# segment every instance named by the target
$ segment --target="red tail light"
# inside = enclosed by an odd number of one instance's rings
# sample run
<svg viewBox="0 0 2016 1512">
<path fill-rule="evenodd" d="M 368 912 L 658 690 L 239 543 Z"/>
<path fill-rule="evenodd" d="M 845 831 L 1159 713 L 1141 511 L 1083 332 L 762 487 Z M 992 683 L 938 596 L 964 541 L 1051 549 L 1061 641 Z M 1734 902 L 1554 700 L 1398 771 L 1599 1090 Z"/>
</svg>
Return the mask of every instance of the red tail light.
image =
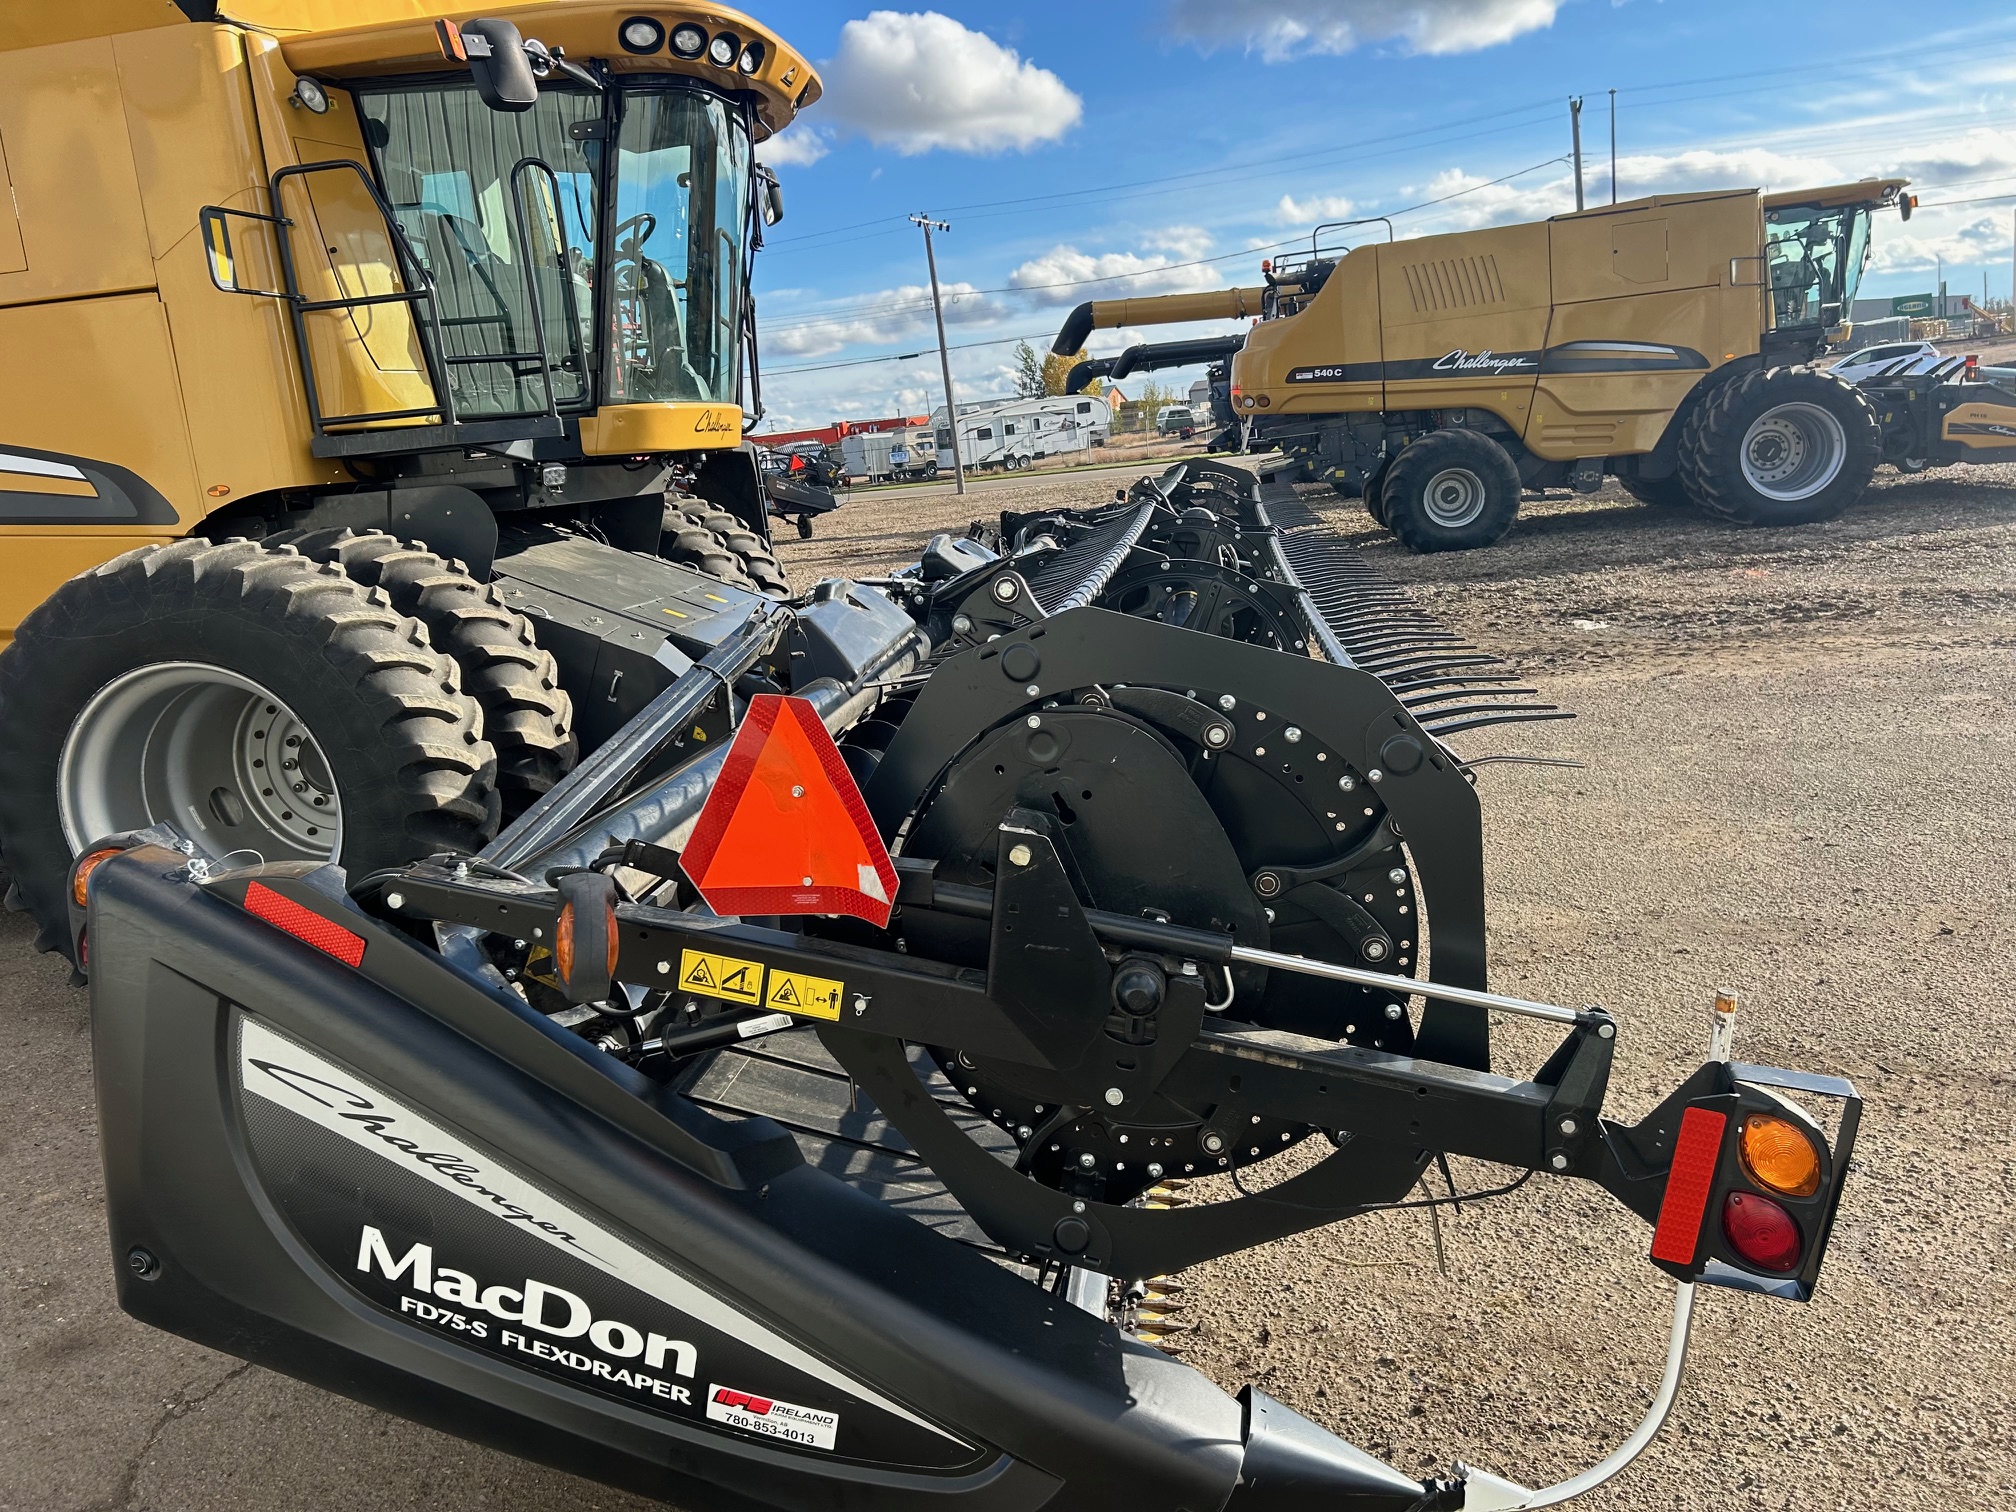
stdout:
<svg viewBox="0 0 2016 1512">
<path fill-rule="evenodd" d="M 1796 1269 L 1801 1256 L 1802 1244 L 1799 1228 L 1787 1210 L 1772 1199 L 1753 1193 L 1733 1192 L 1725 1199 L 1722 1220 L 1725 1237 L 1744 1261 L 1760 1270 L 1786 1272 Z"/>
</svg>

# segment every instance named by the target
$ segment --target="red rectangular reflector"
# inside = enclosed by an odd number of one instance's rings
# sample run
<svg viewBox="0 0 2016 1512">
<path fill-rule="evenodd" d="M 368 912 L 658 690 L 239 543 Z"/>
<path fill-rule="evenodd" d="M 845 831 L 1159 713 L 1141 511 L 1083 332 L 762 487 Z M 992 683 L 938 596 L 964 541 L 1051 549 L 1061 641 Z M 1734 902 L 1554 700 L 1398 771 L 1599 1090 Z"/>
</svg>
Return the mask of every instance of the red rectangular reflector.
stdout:
<svg viewBox="0 0 2016 1512">
<path fill-rule="evenodd" d="M 366 939 L 256 881 L 248 883 L 245 901 L 247 911 L 353 968 L 360 965 L 366 946 Z"/>
<path fill-rule="evenodd" d="M 1651 1249 L 1652 1259 L 1685 1266 L 1693 1262 L 1701 1228 L 1713 1184 L 1727 1122 L 1725 1113 L 1691 1106 L 1684 1111 Z"/>
</svg>

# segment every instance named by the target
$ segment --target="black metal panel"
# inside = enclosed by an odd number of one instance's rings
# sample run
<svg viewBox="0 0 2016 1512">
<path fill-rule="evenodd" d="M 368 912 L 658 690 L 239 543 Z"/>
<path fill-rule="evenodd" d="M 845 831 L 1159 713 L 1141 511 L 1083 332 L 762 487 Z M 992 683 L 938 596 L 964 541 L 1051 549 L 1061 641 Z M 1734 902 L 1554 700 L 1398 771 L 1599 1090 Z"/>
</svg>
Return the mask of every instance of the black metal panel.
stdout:
<svg viewBox="0 0 2016 1512">
<path fill-rule="evenodd" d="M 816 1169 L 799 1164 L 740 1191 L 707 1182 L 523 1069 L 503 1046 L 470 1039 L 383 985 L 163 874 L 163 851 L 107 862 L 94 883 L 94 1025 L 112 1237 L 124 1308 L 146 1321 L 449 1431 L 688 1506 L 1077 1508 L 1222 1506 L 1236 1478 L 1242 1438 L 1238 1406 L 1198 1375 Z M 581 1219 L 750 1320 L 742 1342 L 776 1336 L 870 1393 L 843 1408 L 835 1451 L 789 1448 L 685 1412 L 640 1408 L 564 1375 L 483 1350 L 441 1319 L 384 1305 L 385 1263 L 353 1236 L 373 1283 L 352 1285 L 327 1226 L 372 1216 L 393 1262 L 428 1242 L 445 1262 L 452 1245 L 486 1286 L 517 1280 L 529 1225 L 487 1196 L 319 1167 L 303 1130 L 294 1142 L 247 1124 L 237 1023 L 248 1020 L 336 1073 L 288 1080 L 335 1102 L 318 1129 L 352 1111 L 388 1166 L 410 1177 L 428 1163 L 371 1130 L 388 1117 L 454 1133 L 470 1181 L 497 1174 L 560 1197 L 526 1212 L 584 1237 Z M 421 993 L 475 990 L 443 965 L 360 922 L 374 952 L 407 953 Z M 679 1381 L 713 1391 L 706 1350 L 726 1359 L 736 1346 L 688 1326 L 696 1373 Z M 880 1425 L 879 1397 L 905 1409 L 887 1444 L 872 1430 L 849 1448 L 848 1412 Z M 605 1306 L 574 1271 L 552 1281 L 530 1277 Z M 934 1438 L 918 1420 L 948 1428 L 954 1447 L 930 1454 L 914 1446 Z M 495 1300 L 437 1308 L 479 1322 Z M 476 1231 L 439 1217 L 443 1199 Z M 482 1225 L 501 1236 L 485 1255 Z"/>
</svg>

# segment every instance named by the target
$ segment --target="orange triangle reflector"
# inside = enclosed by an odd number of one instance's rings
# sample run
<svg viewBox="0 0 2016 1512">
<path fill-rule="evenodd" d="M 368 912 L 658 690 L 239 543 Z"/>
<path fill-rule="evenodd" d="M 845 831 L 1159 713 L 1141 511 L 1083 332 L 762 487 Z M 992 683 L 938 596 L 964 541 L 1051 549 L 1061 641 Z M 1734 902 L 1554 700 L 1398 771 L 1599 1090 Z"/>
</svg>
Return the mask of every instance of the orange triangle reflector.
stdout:
<svg viewBox="0 0 2016 1512">
<path fill-rule="evenodd" d="M 762 693 L 753 699 L 681 858 L 681 866 L 711 908 L 721 915 L 845 914 L 886 928 L 898 882 L 893 864 L 839 750 L 810 702 L 803 699 Z"/>
</svg>

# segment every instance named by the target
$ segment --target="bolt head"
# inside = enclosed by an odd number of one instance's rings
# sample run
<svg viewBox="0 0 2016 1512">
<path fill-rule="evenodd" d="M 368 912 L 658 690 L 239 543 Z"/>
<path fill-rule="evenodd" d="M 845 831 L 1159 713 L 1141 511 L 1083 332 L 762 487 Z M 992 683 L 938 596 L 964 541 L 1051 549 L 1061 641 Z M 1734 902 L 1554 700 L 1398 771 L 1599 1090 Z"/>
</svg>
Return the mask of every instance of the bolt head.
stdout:
<svg viewBox="0 0 2016 1512">
<path fill-rule="evenodd" d="M 1026 717 L 1025 722 L 1026 727 L 1033 730 L 1041 727 L 1041 716 L 1033 714 Z"/>
<path fill-rule="evenodd" d="M 1338 778 L 1337 785 L 1340 791 L 1349 792 L 1355 790 L 1356 780 L 1352 775 L 1345 773 Z"/>
<path fill-rule="evenodd" d="M 1407 880 L 1408 874 L 1404 867 L 1394 867 L 1388 871 L 1388 880 L 1396 884 L 1402 884 Z"/>
<path fill-rule="evenodd" d="M 1230 744 L 1232 733 L 1229 727 L 1221 724 L 1212 724 L 1203 730 L 1203 744 L 1215 749 L 1221 749 Z"/>
<path fill-rule="evenodd" d="M 1203 1147 L 1207 1152 L 1215 1154 L 1221 1152 L 1225 1146 L 1225 1141 L 1222 1135 L 1214 1131 L 1204 1135 L 1201 1142 Z"/>
<path fill-rule="evenodd" d="M 972 632 L 974 622 L 970 617 L 962 613 L 954 616 L 952 622 L 952 627 L 955 632 L 963 635 Z"/>
<path fill-rule="evenodd" d="M 1084 1152 L 1078 1158 L 1078 1163 L 1081 1168 L 1089 1170 L 1096 1166 L 1096 1157 L 1090 1152 Z"/>
<path fill-rule="evenodd" d="M 1381 769 L 1374 768 L 1367 772 L 1367 780 L 1374 783 L 1382 781 L 1385 774 Z"/>
<path fill-rule="evenodd" d="M 1385 940 L 1375 937 L 1364 941 L 1360 948 L 1361 956 L 1366 960 L 1376 962 L 1383 961 L 1389 953 L 1390 947 Z"/>
<path fill-rule="evenodd" d="M 1005 576 L 995 581 L 992 589 L 993 595 L 999 602 L 1006 603 L 1013 601 L 1017 595 L 1018 590 L 1014 578 Z"/>
<path fill-rule="evenodd" d="M 384 901 L 388 908 L 396 911 L 404 908 L 406 901 L 402 893 L 394 891 L 387 894 Z"/>
<path fill-rule="evenodd" d="M 1291 726 L 1284 731 L 1284 738 L 1291 743 L 1297 743 L 1303 738 L 1303 732 L 1299 727 Z"/>
<path fill-rule="evenodd" d="M 794 785 L 791 790 L 791 796 L 795 798 L 802 798 L 805 794 L 805 788 L 801 785 Z"/>
<path fill-rule="evenodd" d="M 1104 1090 L 1103 1096 L 1106 1103 L 1111 1106 L 1118 1106 L 1125 1101 L 1125 1093 L 1119 1087 L 1110 1087 Z"/>
<path fill-rule="evenodd" d="M 1018 867 L 1025 867 L 1031 864 L 1033 857 L 1033 853 L 1029 845 L 1017 843 L 1011 847 L 1009 853 L 1009 859 L 1012 864 Z"/>
<path fill-rule="evenodd" d="M 1152 1162 L 1146 1166 L 1146 1173 L 1152 1178 L 1160 1178 L 1164 1173 L 1164 1167 L 1158 1162 Z"/>
<path fill-rule="evenodd" d="M 1579 1126 L 1576 1120 L 1571 1117 L 1560 1120 L 1558 1127 L 1560 1133 L 1565 1136 L 1573 1136 L 1577 1131 Z"/>
<path fill-rule="evenodd" d="M 655 968 L 658 974 L 669 974 L 671 970 L 671 963 L 666 960 L 661 960 L 655 963 Z"/>
<path fill-rule="evenodd" d="M 1236 699 L 1230 694 L 1220 695 L 1217 701 L 1218 707 L 1225 712 L 1231 712 L 1236 706 Z"/>
<path fill-rule="evenodd" d="M 1281 891 L 1281 879 L 1272 872 L 1262 871 L 1254 880 L 1254 888 L 1257 894 L 1263 897 L 1274 897 Z"/>
<path fill-rule="evenodd" d="M 1016 1132 L 1018 1139 L 1025 1141 L 1031 1137 L 1033 1133 L 1032 1127 L 1028 1125 L 1018 1125 Z"/>
<path fill-rule="evenodd" d="M 1557 1171 L 1565 1171 L 1569 1166 L 1570 1162 L 1568 1156 L 1562 1153 L 1557 1153 L 1550 1157 L 1549 1163 L 1551 1168 Z"/>
<path fill-rule="evenodd" d="M 1040 685 L 1033 683 L 1026 685 L 1025 692 L 1027 696 L 1034 697 L 1040 695 Z"/>
<path fill-rule="evenodd" d="M 1598 1031 L 1599 1038 L 1608 1039 L 1613 1038 L 1615 1033 L 1615 1025 L 1606 1023 L 1599 1026 Z"/>
<path fill-rule="evenodd" d="M 1384 1009 L 1385 1017 L 1390 1021 L 1397 1021 L 1403 1017 L 1405 1011 L 1403 1006 L 1398 1003 L 1388 1003 Z"/>
</svg>

